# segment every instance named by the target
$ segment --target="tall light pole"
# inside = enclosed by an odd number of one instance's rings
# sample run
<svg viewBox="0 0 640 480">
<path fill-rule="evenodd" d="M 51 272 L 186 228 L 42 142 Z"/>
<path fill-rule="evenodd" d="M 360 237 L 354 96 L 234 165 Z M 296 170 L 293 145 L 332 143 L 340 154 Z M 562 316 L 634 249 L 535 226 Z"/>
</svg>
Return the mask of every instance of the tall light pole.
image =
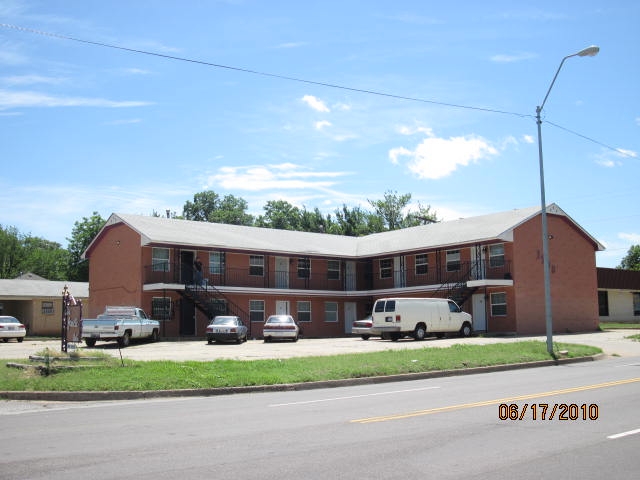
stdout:
<svg viewBox="0 0 640 480">
<path fill-rule="evenodd" d="M 565 61 L 569 58 L 577 56 L 581 57 L 590 56 L 595 56 L 599 51 L 599 47 L 595 46 L 590 46 L 576 53 L 564 57 L 561 62 L 541 104 L 536 109 L 536 116 L 538 139 L 540 182 L 541 204 L 542 234 L 544 280 L 545 310 L 546 338 L 547 350 L 549 354 L 553 355 L 553 346 L 552 329 L 553 331 L 551 296 L 550 273 L 549 241 L 545 193 L 543 158 L 541 130 L 541 112 L 549 95 L 559 73 Z"/>
</svg>

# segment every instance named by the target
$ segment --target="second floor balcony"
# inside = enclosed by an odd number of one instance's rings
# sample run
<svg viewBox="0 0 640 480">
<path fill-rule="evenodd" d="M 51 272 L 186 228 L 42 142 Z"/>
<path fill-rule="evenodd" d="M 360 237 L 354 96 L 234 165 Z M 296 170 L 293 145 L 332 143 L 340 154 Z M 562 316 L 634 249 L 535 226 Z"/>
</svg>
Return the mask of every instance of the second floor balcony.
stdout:
<svg viewBox="0 0 640 480">
<path fill-rule="evenodd" d="M 301 276 L 298 271 L 266 271 L 254 267 L 242 268 L 224 268 L 217 272 L 211 272 L 206 269 L 199 275 L 190 265 L 165 263 L 151 265 L 144 268 L 144 284 L 174 284 L 191 285 L 199 283 L 216 287 L 226 287 L 334 291 L 364 291 L 378 289 L 386 289 L 457 284 L 473 280 L 511 280 L 511 262 L 505 262 L 501 265 L 491 266 L 486 262 L 464 262 L 420 272 L 412 270 L 395 270 L 373 273 L 372 262 L 360 265 L 356 272 L 351 274 L 344 272 L 306 272 Z"/>
</svg>

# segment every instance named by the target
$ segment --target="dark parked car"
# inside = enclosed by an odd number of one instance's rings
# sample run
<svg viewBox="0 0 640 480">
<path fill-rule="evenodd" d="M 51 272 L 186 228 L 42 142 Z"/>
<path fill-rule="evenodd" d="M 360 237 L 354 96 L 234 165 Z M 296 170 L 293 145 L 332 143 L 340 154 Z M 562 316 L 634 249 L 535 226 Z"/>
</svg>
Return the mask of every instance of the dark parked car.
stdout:
<svg viewBox="0 0 640 480">
<path fill-rule="evenodd" d="M 223 342 L 232 342 L 241 343 L 247 341 L 247 328 L 239 317 L 235 316 L 216 316 L 207 327 L 206 332 L 207 340 L 209 344 L 213 343 L 214 341 Z"/>
<path fill-rule="evenodd" d="M 264 341 L 269 342 L 273 339 L 290 339 L 296 342 L 299 337 L 300 331 L 299 327 L 291 315 L 271 315 L 265 322 L 263 330 Z"/>
</svg>

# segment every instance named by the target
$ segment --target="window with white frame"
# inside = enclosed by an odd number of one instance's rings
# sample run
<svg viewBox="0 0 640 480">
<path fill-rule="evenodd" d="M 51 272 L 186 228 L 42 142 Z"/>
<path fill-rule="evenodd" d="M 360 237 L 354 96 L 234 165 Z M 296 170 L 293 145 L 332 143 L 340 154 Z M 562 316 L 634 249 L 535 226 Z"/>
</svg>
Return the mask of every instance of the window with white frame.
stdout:
<svg viewBox="0 0 640 480">
<path fill-rule="evenodd" d="M 504 244 L 496 244 L 494 245 L 490 245 L 489 250 L 489 259 L 490 267 L 500 267 L 504 266 L 505 262 L 504 249 Z"/>
<path fill-rule="evenodd" d="M 460 260 L 460 250 L 450 250 L 446 252 L 446 263 L 448 272 L 455 271 L 460 271 L 461 267 Z"/>
<path fill-rule="evenodd" d="M 338 322 L 338 302 L 325 302 L 325 322 Z"/>
<path fill-rule="evenodd" d="M 339 280 L 340 278 L 340 261 L 338 260 L 328 260 L 327 263 L 327 278 L 330 280 Z"/>
<path fill-rule="evenodd" d="M 168 248 L 164 248 L 154 247 L 152 250 L 152 270 L 158 272 L 156 271 L 169 272 L 169 266 L 170 252 Z"/>
<path fill-rule="evenodd" d="M 223 274 L 225 267 L 225 252 L 211 252 L 209 255 L 209 274 Z"/>
<path fill-rule="evenodd" d="M 249 305 L 250 322 L 264 322 L 264 300 L 250 300 Z"/>
<path fill-rule="evenodd" d="M 423 275 L 428 273 L 428 258 L 427 254 L 416 254 L 415 257 L 415 275 Z"/>
<path fill-rule="evenodd" d="M 393 273 L 393 259 L 389 258 L 385 259 L 379 259 L 379 268 L 380 272 L 379 274 L 381 279 L 391 278 Z"/>
<path fill-rule="evenodd" d="M 43 301 L 41 305 L 41 313 L 44 315 L 52 315 L 55 313 L 54 308 L 54 303 L 51 301 Z"/>
<path fill-rule="evenodd" d="M 171 316 L 171 297 L 153 297 L 152 300 L 151 318 L 158 320 L 169 320 Z"/>
<path fill-rule="evenodd" d="M 253 276 L 264 276 L 264 256 L 250 255 L 250 261 L 249 274 Z"/>
<path fill-rule="evenodd" d="M 502 293 L 491 293 L 490 297 L 491 307 L 491 316 L 506 316 L 507 312 L 506 293 L 500 292 Z"/>
<path fill-rule="evenodd" d="M 311 322 L 311 301 L 297 301 L 297 320 L 300 322 Z"/>
<path fill-rule="evenodd" d="M 307 257 L 299 257 L 297 263 L 297 274 L 298 278 L 310 278 L 310 259 Z"/>
</svg>

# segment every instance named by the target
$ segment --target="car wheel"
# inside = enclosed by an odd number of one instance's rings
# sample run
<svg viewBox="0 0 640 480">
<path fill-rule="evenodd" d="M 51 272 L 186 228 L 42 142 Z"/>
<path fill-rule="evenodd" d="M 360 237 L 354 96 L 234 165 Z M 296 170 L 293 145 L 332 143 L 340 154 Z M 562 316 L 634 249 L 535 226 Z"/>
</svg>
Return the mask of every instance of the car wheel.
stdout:
<svg viewBox="0 0 640 480">
<path fill-rule="evenodd" d="M 208 345 L 209 345 L 213 344 L 213 340 L 212 339 L 208 339 L 207 341 Z"/>
<path fill-rule="evenodd" d="M 85 342 L 88 347 L 94 347 L 96 344 L 96 339 L 85 339 Z"/>
<path fill-rule="evenodd" d="M 470 324 L 467 322 L 465 322 L 461 328 L 460 331 L 460 335 L 463 337 L 467 337 L 471 336 L 472 332 L 472 328 Z"/>
<path fill-rule="evenodd" d="M 156 329 L 155 328 L 152 332 L 151 337 L 151 341 L 153 342 L 157 342 L 159 338 L 158 330 Z"/>
<path fill-rule="evenodd" d="M 414 332 L 414 339 L 417 341 L 421 341 L 425 339 L 426 335 L 426 327 L 424 324 L 420 323 L 421 324 L 416 325 Z"/>
<path fill-rule="evenodd" d="M 18 343 L 22 343 L 24 339 L 24 337 L 21 337 L 17 338 Z"/>
<path fill-rule="evenodd" d="M 6 343 L 7 343 L 9 339 L 7 338 L 3 338 L 3 342 Z"/>
<path fill-rule="evenodd" d="M 368 335 L 364 334 L 366 335 L 361 335 L 362 340 L 368 340 L 370 337 L 370 335 Z"/>
<path fill-rule="evenodd" d="M 264 340 L 265 343 L 269 343 L 271 340 L 271 338 L 269 337 L 265 337 Z"/>
<path fill-rule="evenodd" d="M 118 343 L 120 347 L 125 347 L 129 346 L 130 342 L 130 334 L 129 332 L 125 332 L 123 336 L 118 339 Z"/>
</svg>

